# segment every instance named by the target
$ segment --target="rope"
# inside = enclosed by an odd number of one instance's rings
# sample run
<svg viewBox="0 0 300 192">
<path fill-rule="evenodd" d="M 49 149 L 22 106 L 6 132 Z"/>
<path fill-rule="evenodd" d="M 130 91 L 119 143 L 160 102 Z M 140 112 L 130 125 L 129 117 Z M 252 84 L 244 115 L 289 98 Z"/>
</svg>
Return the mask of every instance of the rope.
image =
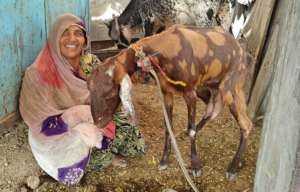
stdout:
<svg viewBox="0 0 300 192">
<path fill-rule="evenodd" d="M 136 44 L 132 44 L 128 47 L 135 51 L 135 55 L 138 59 L 142 61 L 145 60 L 146 57 L 148 57 L 151 62 L 151 64 L 155 66 L 166 80 L 170 83 L 175 85 L 179 85 L 185 87 L 186 87 L 186 83 L 183 81 L 174 80 L 168 77 L 166 74 L 155 59 L 152 57 L 158 54 L 160 53 L 158 52 L 157 52 L 151 55 L 147 56 L 146 55 L 143 50 L 143 48 L 142 46 L 135 43 Z"/>
<path fill-rule="evenodd" d="M 172 84 L 176 85 L 180 85 L 184 87 L 186 87 L 186 83 L 183 81 L 177 81 L 173 80 L 166 75 L 166 74 L 162 69 L 157 62 L 155 62 L 153 58 L 150 56 L 149 59 L 150 59 L 152 64 L 154 64 L 155 68 L 156 66 L 160 72 L 167 81 Z"/>
<path fill-rule="evenodd" d="M 164 102 L 164 98 L 162 93 L 161 88 L 156 72 L 152 69 L 150 71 L 151 75 L 152 74 L 156 81 L 159 88 L 160 99 L 161 99 L 164 113 L 166 126 L 171 138 L 171 142 L 173 147 L 174 147 L 176 158 L 183 173 L 190 186 L 191 186 L 194 191 L 195 192 L 199 192 L 197 188 L 189 175 L 187 170 L 185 167 L 184 162 L 178 147 L 173 131 L 172 131 L 170 123 L 165 106 L 163 100 Z"/>
</svg>

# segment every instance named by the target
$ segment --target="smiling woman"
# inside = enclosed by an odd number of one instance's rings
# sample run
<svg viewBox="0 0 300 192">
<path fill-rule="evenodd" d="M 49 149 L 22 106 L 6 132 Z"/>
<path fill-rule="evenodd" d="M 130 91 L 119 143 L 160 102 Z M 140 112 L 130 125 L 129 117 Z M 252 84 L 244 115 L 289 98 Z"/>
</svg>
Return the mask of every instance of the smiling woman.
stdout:
<svg viewBox="0 0 300 192">
<path fill-rule="evenodd" d="M 29 143 L 34 156 L 37 162 L 43 170 L 56 180 L 65 184 L 75 184 L 79 182 L 83 175 L 90 157 L 90 152 L 93 147 L 99 148 L 104 159 L 109 161 L 102 164 L 114 163 L 123 166 L 122 161 L 112 161 L 113 154 L 110 150 L 114 143 L 119 143 L 118 138 L 118 128 L 113 121 L 109 122 L 104 128 L 100 128 L 95 125 L 91 114 L 90 101 L 90 94 L 88 90 L 86 80 L 91 73 L 94 67 L 101 63 L 95 55 L 85 53 L 89 45 L 89 39 L 86 33 L 85 25 L 81 19 L 71 14 L 66 14 L 57 18 L 49 35 L 45 46 L 41 51 L 35 62 L 26 69 L 21 91 L 20 100 L 20 112 L 23 119 L 29 128 Z M 133 149 L 137 144 L 141 145 L 143 139 L 138 131 L 126 130 L 137 135 L 135 140 L 131 140 Z M 130 154 L 143 153 L 143 145 L 137 148 L 137 150 Z M 125 132 L 127 138 L 132 137 Z M 104 157 L 109 155 L 110 159 Z"/>
</svg>

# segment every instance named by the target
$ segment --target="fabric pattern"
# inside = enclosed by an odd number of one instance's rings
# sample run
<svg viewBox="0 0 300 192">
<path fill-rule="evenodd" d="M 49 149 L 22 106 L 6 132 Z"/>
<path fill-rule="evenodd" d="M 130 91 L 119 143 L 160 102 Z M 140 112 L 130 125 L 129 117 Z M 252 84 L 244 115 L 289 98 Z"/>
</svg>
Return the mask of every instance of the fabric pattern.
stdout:
<svg viewBox="0 0 300 192">
<path fill-rule="evenodd" d="M 121 155 L 124 157 L 130 157 L 139 155 L 143 155 L 145 152 L 145 142 L 143 137 L 139 130 L 136 126 L 133 126 L 128 123 L 128 117 L 122 113 L 118 111 L 114 116 L 113 120 L 116 125 L 116 135 L 114 141 L 104 136 L 102 142 L 102 147 L 100 151 L 96 149 L 92 151 L 90 162 L 88 168 L 89 171 L 98 171 L 110 165 L 115 155 Z"/>
<path fill-rule="evenodd" d="M 68 127 L 66 123 L 62 120 L 61 115 L 61 114 L 57 115 L 56 115 L 48 117 L 47 119 L 43 121 L 41 132 L 42 133 L 46 135 L 46 136 L 50 136 L 57 135 L 61 134 L 67 131 L 67 127 Z"/>
<path fill-rule="evenodd" d="M 89 155 L 82 160 L 80 162 L 68 167 L 60 168 L 58 170 L 58 177 L 59 181 L 67 185 L 70 185 L 78 183 L 82 177 L 84 173 L 85 168 L 88 162 L 89 156 Z"/>
<path fill-rule="evenodd" d="M 80 65 L 84 72 L 87 76 L 88 77 L 89 77 L 93 70 L 94 69 L 102 62 L 97 58 L 97 56 L 93 54 L 88 53 L 83 55 L 80 58 Z"/>
</svg>

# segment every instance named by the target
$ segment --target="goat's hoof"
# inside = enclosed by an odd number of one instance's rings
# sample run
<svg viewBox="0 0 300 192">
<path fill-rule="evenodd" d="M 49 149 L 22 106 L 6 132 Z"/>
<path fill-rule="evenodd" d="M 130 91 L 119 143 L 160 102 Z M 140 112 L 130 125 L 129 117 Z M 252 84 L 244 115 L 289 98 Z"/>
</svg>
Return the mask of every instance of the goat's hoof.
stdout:
<svg viewBox="0 0 300 192">
<path fill-rule="evenodd" d="M 192 170 L 192 175 L 195 177 L 200 177 L 202 173 L 201 170 Z"/>
<path fill-rule="evenodd" d="M 226 174 L 226 178 L 230 181 L 234 180 L 237 175 L 237 173 L 235 173 L 227 172 Z"/>
<path fill-rule="evenodd" d="M 159 167 L 160 172 L 161 171 L 167 169 L 168 168 L 168 164 L 160 164 Z"/>
<path fill-rule="evenodd" d="M 189 135 L 191 138 L 195 137 L 196 133 L 196 131 L 191 129 L 190 131 L 189 129 Z"/>
</svg>

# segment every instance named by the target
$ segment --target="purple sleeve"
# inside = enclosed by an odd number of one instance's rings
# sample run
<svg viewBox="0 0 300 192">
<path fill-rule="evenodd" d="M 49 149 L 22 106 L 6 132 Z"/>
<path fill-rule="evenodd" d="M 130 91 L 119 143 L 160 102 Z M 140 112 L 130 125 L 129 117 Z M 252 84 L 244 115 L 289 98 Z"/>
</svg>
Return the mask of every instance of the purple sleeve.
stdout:
<svg viewBox="0 0 300 192">
<path fill-rule="evenodd" d="M 109 151 L 112 146 L 113 140 L 105 136 L 103 136 L 103 138 L 101 142 L 102 143 L 101 147 L 102 146 L 100 150 L 103 152 L 108 151 Z"/>
<path fill-rule="evenodd" d="M 61 114 L 57 115 L 51 116 L 44 120 L 42 124 L 42 126 L 41 133 L 45 134 L 47 136 L 52 136 L 61 134 L 67 131 L 67 129 L 68 125 L 65 123 L 61 117 Z"/>
</svg>

